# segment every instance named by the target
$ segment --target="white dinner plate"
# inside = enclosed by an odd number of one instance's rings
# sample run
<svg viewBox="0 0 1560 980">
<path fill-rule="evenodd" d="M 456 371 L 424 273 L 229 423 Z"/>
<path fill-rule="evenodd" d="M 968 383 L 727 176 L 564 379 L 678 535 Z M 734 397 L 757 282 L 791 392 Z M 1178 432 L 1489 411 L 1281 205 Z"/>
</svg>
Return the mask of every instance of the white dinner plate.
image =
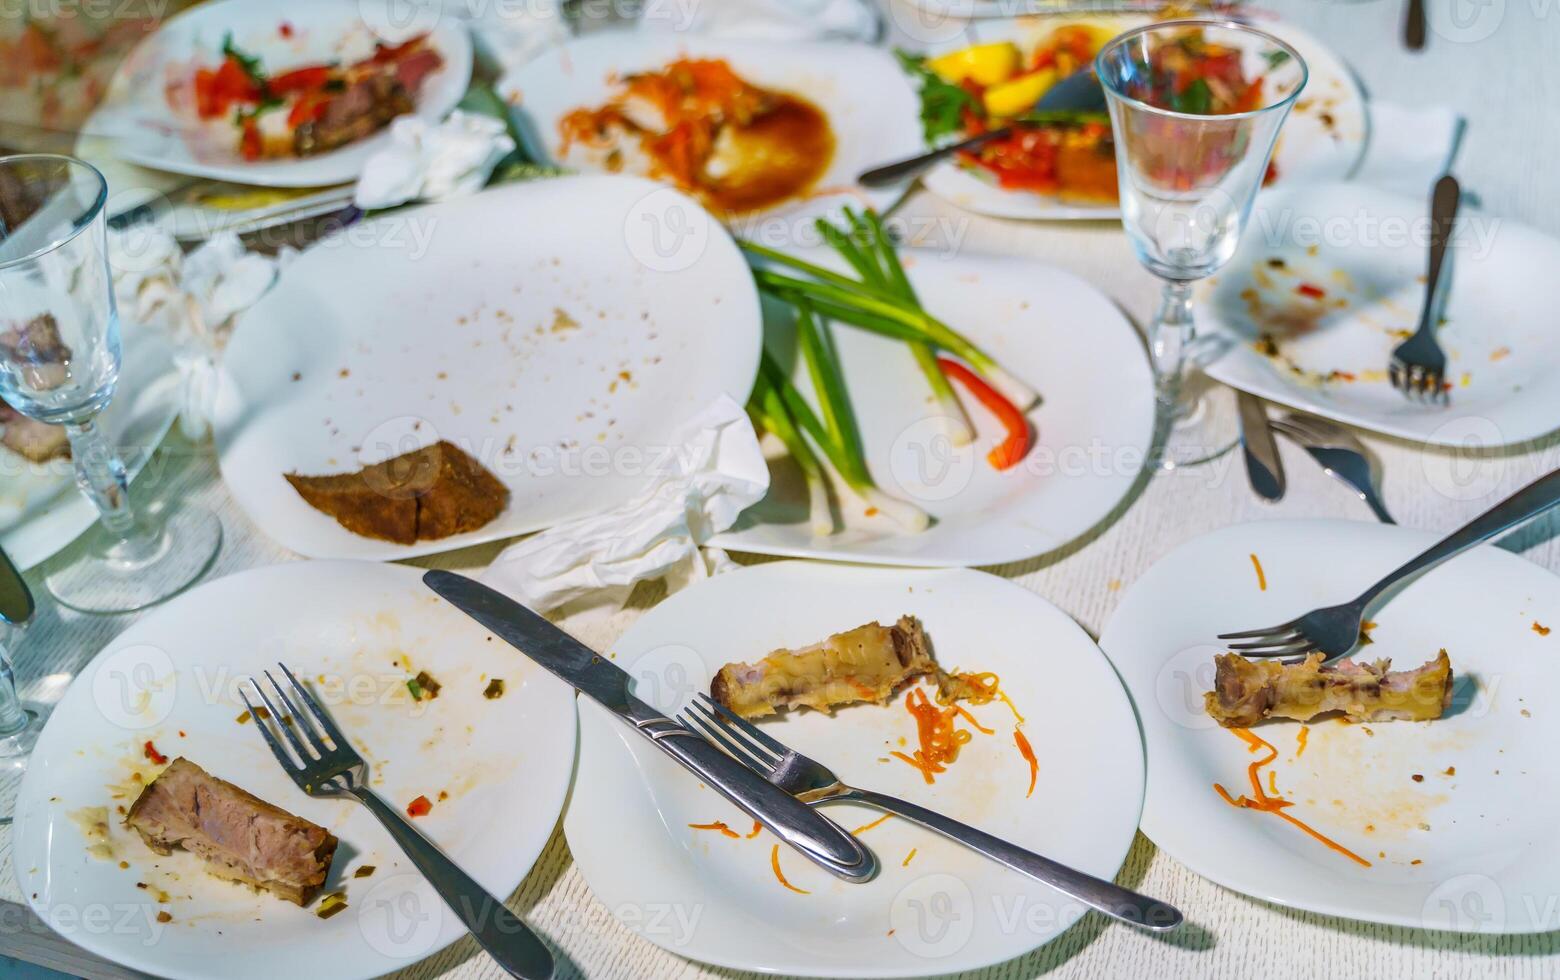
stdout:
<svg viewBox="0 0 1560 980">
<path fill-rule="evenodd" d="M 1560 301 L 1560 284 L 1550 272 L 1560 263 L 1560 239 L 1464 206 L 1448 253 L 1450 289 L 1437 338 L 1448 358 L 1449 405 L 1413 402 L 1391 387 L 1387 369 L 1393 349 L 1416 327 L 1424 300 L 1429 203 L 1346 183 L 1315 187 L 1286 189 L 1260 200 L 1234 258 L 1199 290 L 1195 308 L 1199 327 L 1229 348 L 1205 369 L 1215 379 L 1283 404 L 1372 430 L 1434 444 L 1498 446 L 1537 438 L 1560 426 L 1560 390 L 1551 381 L 1560 353 L 1552 315 Z M 1255 342 L 1266 332 L 1278 339 L 1278 358 L 1260 351 Z M 1297 293 L 1303 283 L 1322 290 L 1320 299 Z M 1335 370 L 1348 376 L 1329 381 L 1320 378 Z"/>
<path fill-rule="evenodd" d="M 0 545 L 20 570 L 31 568 L 60 551 L 96 521 L 98 512 L 76 488 L 71 460 L 63 457 L 39 465 L 0 447 Z M 116 395 L 98 421 L 120 453 L 132 480 L 140 472 L 178 415 L 179 382 L 167 344 L 145 329 L 126 323 L 122 329 L 123 360 Z"/>
<path fill-rule="evenodd" d="M 727 660 L 753 661 L 777 647 L 805 645 L 874 620 L 888 625 L 904 614 L 920 616 L 940 663 L 951 669 L 994 672 L 1026 722 L 1022 729 L 1039 762 L 1034 796 L 1025 798 L 1030 774 L 1014 740 L 1015 716 L 999 700 L 967 709 L 993 734 L 976 733 L 931 786 L 915 769 L 887 755 L 917 735 L 902 695 L 886 705 L 846 706 L 830 716 L 810 711 L 763 723 L 764 730 L 837 770 L 846 781 L 918 802 L 1106 880 L 1117 873 L 1133 838 L 1141 800 L 1142 745 L 1127 697 L 1110 666 L 1081 628 L 1047 601 L 1001 578 L 968 570 L 904 570 L 785 561 L 723 574 L 673 596 L 638 619 L 613 648 L 614 660 L 635 676 L 639 694 L 669 712 L 687 702 Z M 1056 937 L 1086 910 L 1073 899 L 896 817 L 859 834 L 883 864 L 881 874 L 865 885 L 842 882 L 782 846 L 767 831 L 747 838 L 751 821 L 593 702 L 581 702 L 581 762 L 564 824 L 571 851 L 597 899 L 631 929 L 673 953 L 731 969 L 831 977 L 895 977 L 950 973 L 1007 961 Z M 855 805 L 836 805 L 825 812 L 849 830 L 863 827 L 883 815 Z M 738 839 L 688 825 L 722 821 L 743 835 Z M 784 878 L 807 895 L 786 890 L 771 867 L 776 854 Z"/>
<path fill-rule="evenodd" d="M 1293 45 L 1309 67 L 1309 80 L 1285 123 L 1274 152 L 1275 188 L 1339 179 L 1349 176 L 1363 155 L 1367 137 L 1367 116 L 1364 97 L 1355 78 L 1335 54 L 1314 37 L 1287 22 L 1260 22 L 1253 25 Z M 950 160 L 933 167 L 925 177 L 926 188 L 955 205 L 977 213 L 1006 218 L 1116 220 L 1120 213 L 1117 205 L 1066 202 L 1037 192 L 1003 189 L 984 175 Z M 998 21 L 977 21 L 970 26 L 970 36 L 945 46 L 949 51 L 977 43 L 1013 40 L 1026 52 L 1057 27 L 1067 23 L 1099 23 L 1120 33 L 1151 21 L 1145 16 L 1058 17 L 1045 16 Z"/>
<path fill-rule="evenodd" d="M 743 514 L 734 528 L 715 539 L 723 547 L 766 554 L 916 566 L 994 565 L 1049 552 L 1082 535 L 1106 517 L 1130 490 L 1151 444 L 1154 414 L 1151 372 L 1137 332 L 1108 298 L 1078 277 L 1043 264 L 1015 258 L 944 255 L 906 250 L 903 254 L 914 288 L 927 309 L 986 349 L 1000 364 L 1040 392 L 1042 403 L 1029 413 L 1036 442 L 1021 464 L 999 473 L 986 462 L 986 452 L 1004 436 L 1000 423 L 955 381 L 954 387 L 979 433 L 974 445 L 955 449 L 946 441 L 924 377 L 904 343 L 840 324 L 832 328 L 871 472 L 883 490 L 916 503 L 935 517 L 931 528 L 916 534 L 902 532 L 886 515 L 866 516 L 866 507 L 842 502 L 847 529 L 825 539 L 811 536 L 805 487 L 784 455 L 773 458 L 770 495 Z M 812 391 L 782 311 L 772 308 L 767 340 L 781 364 L 797 364 L 794 381 L 810 396 Z M 808 253 L 807 260 L 843 270 L 843 265 L 832 253 Z"/>
<path fill-rule="evenodd" d="M 888 51 L 866 45 L 834 42 L 771 42 L 698 36 L 611 32 L 585 37 L 545 52 L 500 82 L 500 92 L 516 104 L 537 151 L 564 166 L 582 166 L 578 153 L 563 155 L 558 120 L 574 109 L 600 106 L 618 91 L 614 78 L 633 71 L 656 70 L 682 56 L 726 59 L 737 74 L 756 85 L 804 97 L 823 110 L 837 140 L 833 159 L 814 187 L 812 201 L 786 201 L 756 215 L 738 215 L 729 221 L 751 237 L 759 236 L 750 226 L 765 216 L 811 212 L 847 193 L 883 210 L 901 195 L 903 188 L 868 191 L 856 185 L 857 174 L 883 161 L 916 154 L 921 146 L 916 97 Z M 796 240 L 796 230 L 788 227 L 787 242 Z M 803 236 L 812 231 L 806 222 L 800 222 Z"/>
<path fill-rule="evenodd" d="M 283 271 L 273 289 L 240 319 L 225 353 L 215 432 L 223 478 L 237 501 L 265 532 L 290 549 L 312 557 L 398 559 L 512 536 L 613 507 L 642 487 L 665 459 L 676 429 L 723 394 L 744 404 L 757 369 L 762 324 L 751 275 L 731 239 L 697 204 L 671 189 L 630 177 L 593 176 L 557 179 L 493 189 L 473 198 L 402 211 L 354 226 L 310 248 Z M 511 489 L 507 508 L 477 531 L 408 546 L 356 536 L 301 500 L 282 475 L 350 472 L 441 439 L 451 440 L 473 455 Z M 679 233 L 662 236 L 674 220 Z"/>
<path fill-rule="evenodd" d="M 1430 572 L 1370 614 L 1372 642 L 1355 659 L 1391 658 L 1396 669 L 1415 668 L 1446 649 L 1457 681 L 1449 714 L 1435 721 L 1352 724 L 1326 719 L 1310 724 L 1303 752 L 1296 721 L 1269 721 L 1251 729 L 1280 752 L 1272 767 L 1278 792 L 1295 803 L 1286 811 L 1372 863 L 1362 867 L 1274 815 L 1228 805 L 1212 784 L 1249 796 L 1247 746 L 1203 712 L 1203 692 L 1211 688 L 1218 633 L 1263 627 L 1350 597 L 1436 540 L 1433 534 L 1370 523 L 1284 521 L 1226 527 L 1185 544 L 1154 565 L 1125 594 L 1099 641 L 1130 690 L 1145 734 L 1149 772 L 1142 831 L 1176 860 L 1221 885 L 1270 902 L 1325 914 L 1408 927 L 1496 933 L 1544 932 L 1560 926 L 1560 910 L 1545 900 L 1560 877 L 1560 852 L 1550 815 L 1560 795 L 1560 771 L 1554 759 L 1560 716 L 1546 698 L 1560 683 L 1560 630 L 1544 637 L 1534 626 L 1560 626 L 1560 579 L 1514 554 L 1491 547 L 1478 548 Z M 1260 562 L 1268 588 L 1261 591 L 1251 555 Z"/>
<path fill-rule="evenodd" d="M 460 20 L 399 10 L 393 0 L 272 0 L 261 5 L 242 0 L 223 0 L 194 7 L 170 20 L 138 46 L 122 64 L 103 102 L 84 127 L 84 134 L 112 139 L 116 155 L 131 163 L 158 170 L 253 185 L 284 187 L 318 187 L 355 181 L 368 157 L 388 142 L 387 129 L 330 152 L 303 158 L 247 161 L 238 154 L 234 127 L 205 123 L 190 112 L 168 104 L 167 86 L 192 74 L 196 67 L 219 64 L 224 38 L 230 33 L 239 50 L 258 56 L 269 72 L 329 61 L 354 61 L 372 54 L 375 42 L 396 43 L 425 30 L 430 33 L 429 43 L 443 56 L 444 64 L 425 79 L 415 98 L 417 117 L 437 123 L 459 102 L 469 84 L 473 58 L 471 38 Z"/>
<path fill-rule="evenodd" d="M 351 800 L 310 799 L 290 781 L 253 725 L 235 720 L 246 710 L 237 690 L 241 679 L 284 662 L 310 686 L 369 764 L 371 788 L 399 811 L 421 795 L 433 801 L 431 813 L 413 822 L 492 894 L 505 899 L 526 875 L 552 832 L 571 777 L 576 722 L 572 691 L 422 586 L 419 568 L 351 562 L 300 562 L 246 571 L 196 588 L 146 616 L 99 653 L 65 693 L 36 745 L 18 801 L 13 835 L 16 878 L 36 914 L 67 939 L 125 967 L 171 978 L 375 977 L 408 965 L 448 945 L 467 932 L 367 809 Z M 143 748 L 147 741 L 169 759 L 182 756 L 271 803 L 322 825 L 340 838 L 327 889 L 345 889 L 348 908 L 332 918 L 206 875 L 192 854 L 155 855 L 121 822 L 115 807 L 129 807 L 138 791 L 133 773 L 155 774 Z M 108 807 L 110 859 L 88 855 L 81 811 Z M 413 703 L 405 681 L 423 669 L 443 685 L 436 699 Z M 504 680 L 503 696 L 488 701 L 482 693 L 493 677 Z M 365 864 L 377 869 L 368 877 L 352 877 Z"/>
</svg>

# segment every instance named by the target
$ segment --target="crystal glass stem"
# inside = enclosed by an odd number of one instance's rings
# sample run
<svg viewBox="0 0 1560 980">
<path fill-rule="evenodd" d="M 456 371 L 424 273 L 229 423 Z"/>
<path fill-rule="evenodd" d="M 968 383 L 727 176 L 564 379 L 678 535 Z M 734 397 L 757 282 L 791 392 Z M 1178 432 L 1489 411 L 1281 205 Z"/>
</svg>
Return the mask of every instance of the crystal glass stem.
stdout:
<svg viewBox="0 0 1560 980">
<path fill-rule="evenodd" d="M 1149 330 L 1149 344 L 1155 376 L 1157 398 L 1162 408 L 1172 419 L 1186 417 L 1193 407 L 1183 398 L 1185 386 L 1186 353 L 1194 338 L 1195 328 L 1192 310 L 1192 282 L 1166 279 L 1164 283 L 1160 307 Z"/>
<path fill-rule="evenodd" d="M 27 727 L 29 719 L 17 693 L 14 673 L 9 651 L 0 639 L 0 739 L 16 734 Z"/>
<path fill-rule="evenodd" d="M 77 484 L 98 510 L 103 528 L 117 539 L 116 557 L 131 563 L 151 557 L 157 551 L 157 534 L 136 520 L 129 493 L 127 469 L 94 420 L 90 419 L 67 424 L 66 431 L 71 446 Z"/>
</svg>

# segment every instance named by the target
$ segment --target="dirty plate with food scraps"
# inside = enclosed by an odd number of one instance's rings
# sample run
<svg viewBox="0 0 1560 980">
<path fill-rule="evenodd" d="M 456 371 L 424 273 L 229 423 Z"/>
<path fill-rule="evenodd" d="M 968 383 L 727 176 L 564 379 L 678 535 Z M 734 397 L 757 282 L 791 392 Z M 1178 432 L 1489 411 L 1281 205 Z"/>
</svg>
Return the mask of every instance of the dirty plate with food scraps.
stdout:
<svg viewBox="0 0 1560 980">
<path fill-rule="evenodd" d="M 643 486 L 665 462 L 679 429 L 723 394 L 745 403 L 757 369 L 762 329 L 757 295 L 747 265 L 722 227 L 682 194 L 638 178 L 590 175 L 503 187 L 464 200 L 405 210 L 347 229 L 309 249 L 282 272 L 274 288 L 239 320 L 226 352 L 215 431 L 223 479 L 239 504 L 265 532 L 287 547 L 311 557 L 397 559 L 513 536 L 618 505 Z M 357 536 L 308 505 L 283 479 L 284 472 L 311 475 L 351 472 L 443 439 L 461 446 L 508 487 L 508 505 L 491 523 L 468 533 L 404 545 Z M 658 237 L 670 220 L 687 222 L 672 240 Z"/>
<path fill-rule="evenodd" d="M 988 735 L 963 718 L 954 723 L 972 736 L 933 784 L 890 752 L 914 752 L 918 728 L 901 692 L 887 703 L 844 706 L 831 715 L 805 710 L 760 722 L 763 730 L 836 770 L 846 781 L 920 803 L 1103 879 L 1116 875 L 1134 836 L 1141 800 L 1142 745 L 1128 699 L 1110 666 L 1080 626 L 1040 597 L 1000 578 L 968 570 L 902 570 L 784 561 L 714 578 L 669 598 L 635 622 L 610 653 L 635 679 L 637 693 L 669 712 L 687 703 L 727 661 L 757 661 L 776 648 L 803 646 L 873 621 L 890 625 L 904 614 L 920 617 L 940 665 L 950 670 L 996 673 L 1009 700 L 965 705 Z M 829 806 L 825 812 L 877 852 L 883 871 L 866 885 L 840 881 L 759 831 L 737 810 L 595 704 L 581 705 L 581 762 L 564 826 L 571 850 L 596 897 L 639 934 L 680 956 L 733 969 L 832 977 L 901 977 L 975 969 L 1016 957 L 1056 937 L 1087 910 L 1073 899 L 897 817 L 854 805 Z M 1031 797 L 1029 767 L 1014 738 L 1020 712 L 1023 733 L 1038 763 Z M 721 822 L 732 832 L 691 827 Z"/>
<path fill-rule="evenodd" d="M 1228 348 L 1205 368 L 1213 378 L 1271 400 L 1379 432 L 1436 444 L 1497 446 L 1537 438 L 1560 426 L 1560 389 L 1551 382 L 1559 348 L 1552 327 L 1560 289 L 1550 271 L 1560 264 L 1560 241 L 1528 227 L 1465 207 L 1459 216 L 1443 274 L 1452 276 L 1436 337 L 1447 356 L 1448 406 L 1411 400 L 1391 386 L 1387 370 L 1393 349 L 1415 330 L 1424 303 L 1429 203 L 1348 184 L 1280 190 L 1259 201 L 1238 251 L 1224 269 L 1200 286 L 1195 310 L 1200 330 Z"/>
<path fill-rule="evenodd" d="M 1253 25 L 1293 45 L 1310 69 L 1307 84 L 1285 123 L 1274 153 L 1275 187 L 1341 179 L 1350 175 L 1364 154 L 1368 126 L 1365 98 L 1353 74 L 1322 42 L 1289 23 L 1263 21 Z M 932 168 L 925 177 L 926 188 L 957 206 L 994 217 L 1047 220 L 1068 219 L 1115 220 L 1120 214 L 1117 203 L 1066 200 L 1028 190 L 1001 188 L 987 172 L 948 159 Z M 999 21 L 989 20 L 972 22 L 967 35 L 934 53 L 946 53 L 976 44 L 1013 41 L 1026 56 L 1057 27 L 1071 24 L 1094 25 L 1113 36 L 1151 21 L 1145 16 L 1110 16 L 1075 18 L 1045 16 Z"/>
<path fill-rule="evenodd" d="M 19 569 L 25 570 L 55 555 L 96 521 L 98 512 L 75 485 L 73 464 L 67 456 L 36 464 L 0 446 L 0 545 Z M 117 395 L 97 420 L 119 451 L 132 479 L 141 471 L 177 416 L 180 383 L 173 369 L 171 351 L 167 344 L 146 329 L 128 323 L 123 326 L 123 361 Z"/>
<path fill-rule="evenodd" d="M 267 749 L 238 693 L 239 680 L 285 662 L 312 690 L 369 764 L 372 789 L 399 811 L 424 795 L 433 807 L 414 823 L 493 895 L 508 896 L 531 867 L 552 832 L 572 772 L 575 719 L 572 691 L 426 590 L 416 569 L 368 563 L 299 562 L 240 573 L 199 587 L 150 614 L 107 646 L 68 688 L 36 745 L 18 802 L 13 836 L 16 879 L 35 912 L 68 940 L 127 968 L 173 978 L 209 978 L 218 962 L 224 977 L 328 976 L 347 980 L 389 973 L 440 950 L 466 932 L 367 809 L 352 801 L 311 799 L 295 786 Z M 324 826 L 340 839 L 326 891 L 344 890 L 347 909 L 325 920 L 317 916 L 322 898 L 306 908 L 209 876 L 188 852 L 157 856 L 121 820 L 140 790 L 162 767 L 150 761 L 147 743 L 166 760 L 182 756 L 268 802 Z M 407 682 L 425 670 L 440 686 L 435 699 L 414 701 Z M 493 679 L 503 680 L 501 697 L 484 697 Z M 106 821 L 107 837 L 89 828 Z"/>
<path fill-rule="evenodd" d="M 1143 832 L 1176 860 L 1221 885 L 1267 901 L 1320 913 L 1408 927 L 1496 933 L 1544 932 L 1560 925 L 1553 897 L 1560 864 L 1550 813 L 1560 795 L 1553 760 L 1560 716 L 1545 696 L 1560 680 L 1560 578 L 1507 551 L 1485 546 L 1438 567 L 1371 612 L 1370 643 L 1356 651 L 1355 661 L 1390 658 L 1395 669 L 1413 669 L 1447 651 L 1455 677 L 1451 706 L 1438 720 L 1343 723 L 1335 719 L 1264 722 L 1248 730 L 1277 750 L 1277 759 L 1257 771 L 1264 793 L 1293 801 L 1284 811 L 1370 865 L 1332 849 L 1274 813 L 1232 806 L 1213 787 L 1252 797 L 1248 767 L 1265 757 L 1204 713 L 1203 696 L 1212 686 L 1220 633 L 1279 623 L 1312 608 L 1343 601 L 1435 541 L 1433 534 L 1376 524 L 1318 521 L 1256 523 L 1221 529 L 1178 548 L 1130 586 L 1099 641 L 1130 689 L 1149 748 Z"/>
<path fill-rule="evenodd" d="M 632 73 L 659 71 L 680 58 L 724 60 L 741 79 L 781 96 L 798 97 L 821 110 L 835 145 L 821 173 L 801 195 L 730 217 L 729 222 L 745 235 L 777 246 L 817 240 L 806 220 L 769 227 L 760 219 L 823 210 L 840 202 L 869 203 L 881 210 L 897 200 L 904 189 L 868 191 L 856 185 L 857 174 L 883 161 L 916 154 L 920 148 L 918 109 L 911 88 L 889 52 L 871 46 L 843 43 L 783 43 L 703 37 L 608 33 L 577 40 L 546 52 L 502 80 L 499 90 L 517 106 L 536 150 L 564 166 L 600 171 L 613 165 L 576 142 L 565 154 L 559 121 L 575 110 L 599 108 L 623 90 L 619 80 Z M 731 176 L 781 154 L 739 152 L 742 141 L 731 139 L 729 152 L 736 168 Z M 650 173 L 650 162 L 631 146 L 620 148 L 623 173 Z M 717 158 L 726 159 L 725 144 L 717 140 Z"/>
<path fill-rule="evenodd" d="M 1019 258 L 945 255 L 925 249 L 901 252 L 913 288 L 928 310 L 987 350 L 1003 367 L 1040 393 L 1041 403 L 1028 413 L 1034 443 L 1019 464 L 996 471 L 985 456 L 1003 437 L 1002 425 L 958 382 L 954 387 L 978 433 L 973 445 L 951 446 L 924 377 L 905 343 L 842 324 L 830 325 L 870 470 L 881 488 L 930 512 L 933 524 L 912 534 L 836 486 L 837 533 L 821 538 L 811 534 L 806 487 L 798 469 L 778 446 L 772 446 L 770 493 L 713 542 L 723 547 L 756 553 L 923 567 L 994 565 L 1049 552 L 1085 534 L 1109 515 L 1135 484 L 1151 444 L 1154 416 L 1151 372 L 1140 339 L 1120 310 L 1093 286 L 1062 270 Z M 766 342 L 778 363 L 794 366 L 793 381 L 801 391 L 812 392 L 803 360 L 797 355 L 790 311 L 766 302 Z M 806 260 L 834 269 L 844 269 L 836 254 L 807 252 Z"/>
<path fill-rule="evenodd" d="M 236 49 L 259 58 L 264 70 L 274 75 L 296 67 L 334 62 L 349 63 L 373 55 L 377 42 L 392 46 L 424 32 L 444 63 L 424 79 L 413 97 L 415 115 L 431 123 L 439 121 L 457 104 L 469 85 L 473 56 L 470 36 L 458 18 L 438 16 L 436 7 L 408 18 L 389 0 L 277 0 L 264 4 L 227 0 L 197 6 L 173 18 L 140 44 L 121 65 L 102 104 L 83 128 L 84 135 L 108 138 L 120 159 L 156 170 L 262 186 L 315 187 L 356 181 L 367 158 L 389 141 L 388 126 L 327 153 L 301 157 L 246 161 L 238 151 L 238 131 L 227 118 L 205 122 L 190 109 L 170 104 L 170 93 L 193 76 L 196 68 L 220 65 L 225 41 L 229 34 Z"/>
</svg>

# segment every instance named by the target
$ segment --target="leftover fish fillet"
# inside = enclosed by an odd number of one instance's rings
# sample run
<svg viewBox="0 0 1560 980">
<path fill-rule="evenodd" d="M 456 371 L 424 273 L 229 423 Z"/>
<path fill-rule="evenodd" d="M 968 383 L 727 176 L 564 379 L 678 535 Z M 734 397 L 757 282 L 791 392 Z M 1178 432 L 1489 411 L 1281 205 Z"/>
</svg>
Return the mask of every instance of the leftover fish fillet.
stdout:
<svg viewBox="0 0 1560 980">
<path fill-rule="evenodd" d="M 1390 660 L 1383 659 L 1367 665 L 1348 660 L 1322 667 L 1322 654 L 1312 654 L 1302 663 L 1286 665 L 1273 660 L 1249 660 L 1231 652 L 1217 657 L 1214 690 L 1205 694 L 1205 711 L 1224 727 L 1247 727 L 1270 717 L 1304 721 L 1324 713 L 1338 711 L 1352 721 L 1424 720 L 1439 719 L 1450 702 L 1454 675 L 1445 649 L 1433 660 L 1413 670 L 1390 671 Z"/>
<path fill-rule="evenodd" d="M 441 538 L 478 529 L 497 517 L 507 503 L 508 489 L 475 459 L 447 440 L 344 474 L 311 477 L 289 472 L 283 476 L 309 505 L 331 517 L 354 534 L 404 544 Z"/>
<path fill-rule="evenodd" d="M 146 786 L 124 819 L 155 852 L 166 855 L 179 847 L 201 858 L 208 872 L 217 877 L 254 886 L 304 907 L 324 886 L 338 839 L 325 829 L 255 797 L 238 787 L 212 775 L 180 756 Z"/>
<path fill-rule="evenodd" d="M 724 665 L 711 682 L 711 698 L 744 718 L 769 716 L 784 708 L 810 707 L 828 713 L 833 707 L 862 701 L 885 702 L 905 680 L 938 671 L 919 619 L 903 615 L 892 628 L 874 622 L 827 638 L 822 642 L 794 650 L 775 650 L 756 664 L 735 663 Z"/>
</svg>

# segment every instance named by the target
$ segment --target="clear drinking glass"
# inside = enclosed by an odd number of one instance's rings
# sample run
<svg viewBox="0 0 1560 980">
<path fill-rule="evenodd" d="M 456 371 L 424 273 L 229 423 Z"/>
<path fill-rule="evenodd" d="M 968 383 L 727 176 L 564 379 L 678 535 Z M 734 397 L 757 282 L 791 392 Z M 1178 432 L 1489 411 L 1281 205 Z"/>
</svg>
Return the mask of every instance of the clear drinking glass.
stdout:
<svg viewBox="0 0 1560 980">
<path fill-rule="evenodd" d="M 1161 439 L 1160 465 L 1167 469 L 1206 461 L 1230 449 L 1235 439 L 1233 419 L 1217 417 L 1187 383 L 1188 353 L 1193 342 L 1192 285 L 1220 268 L 1232 256 L 1266 172 L 1279 130 L 1307 79 L 1307 68 L 1295 49 L 1268 34 L 1237 23 L 1188 20 L 1153 24 L 1118 35 L 1097 53 L 1096 69 L 1106 94 L 1112 121 L 1124 228 L 1141 263 L 1164 281 L 1161 306 L 1147 334 L 1155 370 Z"/>
<path fill-rule="evenodd" d="M 105 219 L 106 183 L 96 168 L 69 157 L 41 154 L 0 157 L 0 397 L 24 416 L 66 428 L 78 485 L 96 507 L 101 518 L 86 537 L 83 557 L 49 574 L 45 581 L 52 594 L 65 605 L 88 612 L 120 612 L 142 608 L 182 591 L 208 568 L 220 544 L 220 525 L 211 513 L 189 506 L 136 509 L 131 506 L 125 465 L 94 420 L 114 396 L 121 360 L 120 331 L 106 255 Z"/>
</svg>

